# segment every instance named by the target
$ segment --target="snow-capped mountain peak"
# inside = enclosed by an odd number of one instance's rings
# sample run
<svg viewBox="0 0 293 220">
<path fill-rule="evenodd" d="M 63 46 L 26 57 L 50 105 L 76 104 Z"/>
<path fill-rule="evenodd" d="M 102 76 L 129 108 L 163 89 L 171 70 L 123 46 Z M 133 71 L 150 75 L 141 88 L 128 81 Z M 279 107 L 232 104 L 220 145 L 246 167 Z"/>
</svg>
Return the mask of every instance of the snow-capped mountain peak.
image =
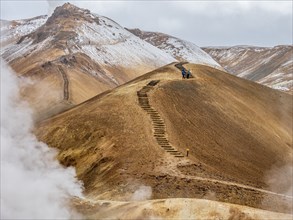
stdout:
<svg viewBox="0 0 293 220">
<path fill-rule="evenodd" d="M 45 23 L 39 27 L 35 26 L 35 30 L 27 34 L 20 35 L 17 44 L 2 52 L 5 59 L 11 60 L 29 53 L 30 54 L 37 49 L 41 49 L 53 47 L 63 50 L 65 54 L 81 52 L 84 53 L 96 61 L 103 64 L 107 64 L 127 66 L 144 62 L 156 67 L 175 61 L 173 57 L 167 54 L 155 47 L 140 39 L 109 18 L 92 14 L 89 10 L 81 9 L 71 4 L 67 3 L 62 6 L 56 8 L 53 14 L 49 17 Z M 20 47 L 23 49 L 19 52 Z"/>
</svg>

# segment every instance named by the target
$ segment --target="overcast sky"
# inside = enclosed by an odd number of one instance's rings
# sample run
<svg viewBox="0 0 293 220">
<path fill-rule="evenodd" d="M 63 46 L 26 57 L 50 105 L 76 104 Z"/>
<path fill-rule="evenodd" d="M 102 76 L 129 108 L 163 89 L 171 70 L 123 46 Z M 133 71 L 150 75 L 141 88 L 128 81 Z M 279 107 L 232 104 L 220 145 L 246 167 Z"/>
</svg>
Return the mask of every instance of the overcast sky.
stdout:
<svg viewBox="0 0 293 220">
<path fill-rule="evenodd" d="M 283 44 L 292 44 L 292 13 L 293 7 L 292 0 L 284 1 L 93 1 L 53 1 L 33 0 L 29 1 L 23 0 L 1 0 L 1 19 L 9 20 L 27 18 L 49 13 L 58 5 L 69 2 L 79 7 L 86 8 L 97 14 L 111 18 L 124 27 L 133 28 L 139 28 L 143 30 L 163 32 L 192 42 L 200 46 L 221 46 L 242 45 L 271 46 Z"/>
</svg>

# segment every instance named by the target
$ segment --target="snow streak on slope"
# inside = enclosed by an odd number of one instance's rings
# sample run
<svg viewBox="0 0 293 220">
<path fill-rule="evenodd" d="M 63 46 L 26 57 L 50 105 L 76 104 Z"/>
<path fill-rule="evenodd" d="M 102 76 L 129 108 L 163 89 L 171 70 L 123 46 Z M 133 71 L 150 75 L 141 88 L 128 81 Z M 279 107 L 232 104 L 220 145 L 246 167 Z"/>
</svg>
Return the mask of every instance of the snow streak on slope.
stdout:
<svg viewBox="0 0 293 220">
<path fill-rule="evenodd" d="M 34 18 L 22 20 L 8 21 L 1 21 L 1 36 L 0 41 L 1 39 L 1 44 L 4 44 L 10 42 L 19 38 L 20 37 L 30 33 L 34 31 L 45 23 L 47 19 L 47 16 L 39 16 Z"/>
<path fill-rule="evenodd" d="M 142 31 L 138 29 L 128 29 L 133 33 L 139 37 L 169 54 L 175 58 L 181 61 L 185 61 L 197 64 L 202 64 L 214 67 L 219 69 L 223 68 L 209 55 L 199 47 L 192 43 L 166 34 L 154 32 L 148 32 Z"/>
</svg>

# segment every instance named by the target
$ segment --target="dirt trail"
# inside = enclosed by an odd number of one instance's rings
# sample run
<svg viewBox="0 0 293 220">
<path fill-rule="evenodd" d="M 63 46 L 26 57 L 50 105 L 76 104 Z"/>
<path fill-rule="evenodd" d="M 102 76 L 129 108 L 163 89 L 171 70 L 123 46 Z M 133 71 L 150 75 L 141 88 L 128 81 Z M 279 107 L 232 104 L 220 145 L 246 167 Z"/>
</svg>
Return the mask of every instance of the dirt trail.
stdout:
<svg viewBox="0 0 293 220">
<path fill-rule="evenodd" d="M 175 68 L 176 66 L 181 72 L 184 68 L 185 71 L 187 71 L 183 66 L 183 65 L 189 63 L 187 62 L 182 62 L 175 64 Z"/>
<path fill-rule="evenodd" d="M 63 98 L 64 101 L 68 101 L 69 99 L 69 82 L 67 76 L 65 72 L 62 68 L 61 66 L 58 66 L 59 71 L 61 74 L 63 79 L 64 85 L 64 90 L 63 88 L 64 93 Z"/>
<path fill-rule="evenodd" d="M 166 126 L 163 120 L 157 111 L 150 105 L 149 100 L 147 94 L 159 81 L 160 80 L 155 80 L 151 81 L 145 86 L 140 90 L 137 93 L 139 103 L 140 107 L 144 110 L 150 115 L 152 122 L 154 132 L 153 134 L 159 145 L 167 152 L 176 157 L 184 157 L 182 153 L 175 149 L 170 143 L 166 136 Z"/>
<path fill-rule="evenodd" d="M 278 196 L 290 199 L 292 200 L 293 198 L 292 196 L 281 194 L 267 190 L 250 186 L 234 182 L 221 180 L 217 179 L 208 178 L 204 177 L 193 176 L 189 175 L 185 175 L 181 173 L 178 173 L 176 176 L 183 178 L 191 179 L 196 180 L 203 181 L 220 184 L 242 188 L 246 189 L 260 192 L 266 194 L 271 195 Z"/>
</svg>

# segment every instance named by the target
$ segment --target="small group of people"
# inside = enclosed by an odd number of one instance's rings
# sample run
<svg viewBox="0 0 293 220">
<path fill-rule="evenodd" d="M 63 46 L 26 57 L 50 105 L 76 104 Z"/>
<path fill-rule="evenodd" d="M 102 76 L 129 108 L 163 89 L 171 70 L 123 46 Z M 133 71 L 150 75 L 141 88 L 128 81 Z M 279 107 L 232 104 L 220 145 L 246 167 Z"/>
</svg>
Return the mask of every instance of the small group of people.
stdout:
<svg viewBox="0 0 293 220">
<path fill-rule="evenodd" d="M 189 69 L 186 73 L 186 71 L 183 67 L 182 69 L 182 77 L 183 79 L 187 78 L 188 79 L 191 75 L 191 73 Z"/>
</svg>

